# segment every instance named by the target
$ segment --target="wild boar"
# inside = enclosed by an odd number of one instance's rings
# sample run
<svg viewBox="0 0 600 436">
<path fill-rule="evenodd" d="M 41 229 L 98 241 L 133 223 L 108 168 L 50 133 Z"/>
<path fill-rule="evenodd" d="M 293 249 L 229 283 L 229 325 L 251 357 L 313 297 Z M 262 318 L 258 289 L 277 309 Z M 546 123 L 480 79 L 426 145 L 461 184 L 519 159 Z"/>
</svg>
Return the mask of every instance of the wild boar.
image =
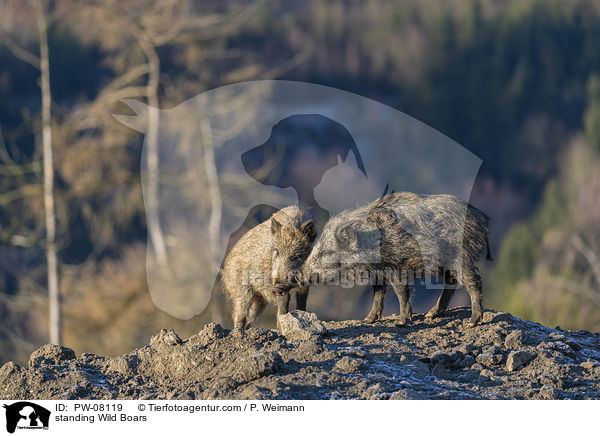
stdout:
<svg viewBox="0 0 600 436">
<path fill-rule="evenodd" d="M 475 263 L 486 247 L 487 257 L 491 261 L 488 235 L 489 217 L 481 211 L 462 200 L 450 195 L 419 195 L 408 192 L 399 192 L 386 195 L 365 206 L 342 212 L 329 220 L 303 266 L 302 283 L 336 284 L 340 279 L 348 281 L 348 275 L 356 279 L 367 275 L 370 282 L 357 284 L 372 284 L 374 292 L 374 305 L 364 321 L 372 323 L 381 317 L 386 286 L 392 286 L 400 301 L 400 325 L 404 325 L 411 319 L 412 311 L 409 300 L 411 287 L 409 276 L 429 274 L 437 276 L 442 271 L 445 277 L 444 290 L 434 307 L 425 316 L 430 319 L 440 315 L 445 311 L 458 284 L 464 286 L 471 299 L 472 316 L 470 322 L 474 327 L 482 319 L 482 280 Z"/>
<path fill-rule="evenodd" d="M 225 261 L 222 274 L 225 293 L 232 299 L 234 329 L 241 330 L 251 325 L 262 312 L 267 303 L 276 303 L 278 307 L 278 316 L 287 313 L 289 309 L 290 292 L 295 292 L 297 308 L 305 311 L 309 286 L 300 286 L 296 276 L 300 273 L 301 267 L 308 255 L 317 234 L 316 228 L 308 214 L 291 205 L 277 212 L 270 218 L 254 227 L 244 234 L 231 250 Z"/>
</svg>

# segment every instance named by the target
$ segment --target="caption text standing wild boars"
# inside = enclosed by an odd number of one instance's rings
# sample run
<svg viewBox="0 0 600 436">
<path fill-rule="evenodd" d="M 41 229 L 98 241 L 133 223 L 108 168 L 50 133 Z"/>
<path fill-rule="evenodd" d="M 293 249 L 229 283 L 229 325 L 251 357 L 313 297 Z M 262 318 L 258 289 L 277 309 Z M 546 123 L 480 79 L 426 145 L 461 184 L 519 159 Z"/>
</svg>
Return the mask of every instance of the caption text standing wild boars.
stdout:
<svg viewBox="0 0 600 436">
<path fill-rule="evenodd" d="M 296 279 L 316 237 L 317 231 L 313 221 L 309 219 L 309 215 L 294 206 L 289 206 L 277 212 L 270 218 L 246 232 L 231 250 L 226 259 L 223 272 L 223 279 L 226 293 L 232 298 L 234 328 L 242 330 L 252 324 L 264 309 L 267 303 L 276 303 L 278 307 L 278 316 L 288 311 L 289 307 L 290 292 L 296 292 L 297 309 L 305 310 L 309 287 L 305 286 L 298 286 Z"/>
<path fill-rule="evenodd" d="M 385 280 L 373 284 L 374 294 L 373 306 L 365 321 L 373 322 L 381 317 L 386 286 L 391 285 L 399 298 L 400 306 L 400 324 L 404 324 L 411 319 L 412 311 L 410 304 L 410 285 L 399 272 L 414 272 L 438 274 L 441 268 L 449 280 L 436 304 L 427 314 L 427 318 L 434 318 L 445 311 L 457 285 L 463 285 L 470 297 L 472 310 L 471 325 L 476 326 L 482 318 L 482 281 L 475 263 L 487 246 L 487 258 L 491 260 L 488 236 L 489 217 L 466 202 L 450 195 L 419 195 L 407 192 L 400 192 L 387 195 L 365 206 L 343 212 L 329 220 L 303 267 L 303 283 L 318 281 L 330 285 L 344 273 L 357 277 L 364 273 L 377 275 Z M 379 273 L 383 271 L 392 271 L 389 275 Z"/>
</svg>

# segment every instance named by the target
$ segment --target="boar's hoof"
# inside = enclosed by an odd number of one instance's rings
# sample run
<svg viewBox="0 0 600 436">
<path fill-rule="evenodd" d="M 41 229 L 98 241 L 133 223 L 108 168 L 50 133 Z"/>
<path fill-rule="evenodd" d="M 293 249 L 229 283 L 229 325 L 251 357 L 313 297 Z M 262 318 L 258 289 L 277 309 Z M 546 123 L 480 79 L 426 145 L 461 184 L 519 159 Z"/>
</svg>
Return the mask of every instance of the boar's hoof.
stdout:
<svg viewBox="0 0 600 436">
<path fill-rule="evenodd" d="M 232 337 L 242 339 L 245 335 L 245 331 L 244 327 L 238 326 L 232 329 L 230 335 L 231 333 Z"/>
<path fill-rule="evenodd" d="M 430 311 L 426 313 L 424 319 L 426 322 L 430 322 L 441 315 L 441 312 L 430 310 Z"/>
<path fill-rule="evenodd" d="M 370 314 L 365 318 L 364 318 L 363 322 L 371 324 L 375 322 L 380 319 L 380 314 Z"/>
<path fill-rule="evenodd" d="M 482 318 L 482 314 L 476 314 L 478 315 L 473 315 L 470 320 L 469 325 L 472 327 L 474 327 L 478 325 Z"/>
<path fill-rule="evenodd" d="M 397 326 L 401 327 L 405 326 L 409 323 L 411 319 L 409 318 L 403 318 L 405 319 L 400 319 L 397 325 Z"/>
</svg>

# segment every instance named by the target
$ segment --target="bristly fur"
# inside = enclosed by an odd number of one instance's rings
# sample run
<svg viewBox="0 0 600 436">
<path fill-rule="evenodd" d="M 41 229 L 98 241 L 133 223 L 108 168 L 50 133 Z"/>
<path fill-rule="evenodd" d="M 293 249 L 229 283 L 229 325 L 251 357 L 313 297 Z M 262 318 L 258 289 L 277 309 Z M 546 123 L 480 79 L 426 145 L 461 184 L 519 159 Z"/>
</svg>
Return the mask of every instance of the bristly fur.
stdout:
<svg viewBox="0 0 600 436">
<path fill-rule="evenodd" d="M 288 311 L 290 291 L 296 292 L 297 304 L 301 310 L 305 310 L 308 288 L 292 282 L 296 270 L 300 269 L 309 252 L 316 237 L 316 229 L 309 215 L 293 205 L 278 211 L 270 218 L 246 232 L 234 246 L 225 261 L 222 277 L 225 291 L 233 302 L 233 319 L 235 328 L 242 329 L 252 324 L 261 313 L 267 303 L 278 303 L 278 315 Z M 250 280 L 251 276 L 258 278 L 258 280 Z"/>
<path fill-rule="evenodd" d="M 305 264 L 303 270 L 306 277 L 317 275 L 327 276 L 333 269 L 337 271 L 375 270 L 388 267 L 398 270 L 436 272 L 440 267 L 452 272 L 455 280 L 467 290 L 471 298 L 473 314 L 471 321 L 475 326 L 481 318 L 481 279 L 475 263 L 483 251 L 487 248 L 487 259 L 491 258 L 489 243 L 489 217 L 481 211 L 462 200 L 450 195 L 419 195 L 408 192 L 386 194 L 387 188 L 381 198 L 365 206 L 342 212 L 327 223 Z M 396 283 L 391 283 L 400 300 L 401 312 L 401 323 L 407 322 L 412 312 L 408 298 L 411 290 Z M 371 322 L 381 317 L 385 286 L 374 286 L 375 301 L 366 321 Z M 435 306 L 427 313 L 430 318 L 440 315 L 446 308 L 455 288 L 447 287 Z M 371 243 L 379 244 L 379 262 L 365 261 L 364 253 L 375 248 L 367 246 Z M 370 237 L 374 230 L 379 230 L 379 238 Z"/>
</svg>

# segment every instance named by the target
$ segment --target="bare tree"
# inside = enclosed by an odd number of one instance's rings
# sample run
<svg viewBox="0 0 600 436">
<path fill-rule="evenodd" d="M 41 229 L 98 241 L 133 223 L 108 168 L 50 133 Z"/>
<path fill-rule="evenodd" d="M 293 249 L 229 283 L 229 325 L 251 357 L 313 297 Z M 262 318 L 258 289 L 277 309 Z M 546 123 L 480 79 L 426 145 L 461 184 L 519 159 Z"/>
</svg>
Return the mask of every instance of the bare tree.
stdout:
<svg viewBox="0 0 600 436">
<path fill-rule="evenodd" d="M 123 15 L 129 29 L 147 60 L 148 79 L 146 89 L 146 96 L 148 103 L 155 110 L 150 110 L 148 114 L 148 128 L 146 136 L 147 153 L 146 157 L 148 184 L 147 214 L 148 230 L 154 253 L 158 265 L 163 266 L 167 263 L 167 255 L 164 235 L 160 224 L 158 192 L 159 186 L 159 158 L 158 154 L 159 116 L 159 110 L 158 91 L 160 75 L 160 60 L 151 36 L 143 27 L 139 26 L 133 19 L 129 18 L 126 11 L 120 8 L 117 3 L 115 5 Z"/>
<path fill-rule="evenodd" d="M 61 319 L 58 266 L 56 243 L 56 218 L 54 196 L 54 172 L 52 134 L 52 118 L 51 113 L 52 99 L 50 87 L 49 54 L 47 35 L 47 17 L 43 0 L 32 0 L 30 4 L 33 8 L 38 35 L 39 57 L 21 46 L 7 35 L 0 35 L 0 42 L 17 58 L 31 65 L 40 71 L 40 83 L 42 106 L 41 118 L 42 130 L 43 182 L 44 219 L 46 234 L 45 238 L 49 316 L 49 338 L 51 343 L 57 344 L 61 343 Z M 17 194 L 3 199 L 7 203 L 37 190 L 33 185 L 25 185 Z M 16 237 L 14 242 L 18 245 L 24 245 L 21 240 L 26 240 L 22 237 Z M 7 160 L 8 155 L 3 152 L 3 160 Z M 11 172 L 16 171 L 16 166 L 12 166 Z M 25 167 L 21 166 L 20 172 Z"/>
<path fill-rule="evenodd" d="M 46 235 L 46 252 L 49 301 L 49 319 L 50 343 L 61 344 L 61 322 L 60 299 L 58 283 L 58 267 L 56 247 L 56 222 L 54 200 L 54 174 L 51 117 L 51 106 L 52 102 L 50 86 L 49 55 L 47 36 L 47 26 L 46 15 L 43 0 L 36 0 L 35 11 L 39 37 L 40 57 L 40 80 L 42 103 L 42 122 L 44 206 Z"/>
</svg>

